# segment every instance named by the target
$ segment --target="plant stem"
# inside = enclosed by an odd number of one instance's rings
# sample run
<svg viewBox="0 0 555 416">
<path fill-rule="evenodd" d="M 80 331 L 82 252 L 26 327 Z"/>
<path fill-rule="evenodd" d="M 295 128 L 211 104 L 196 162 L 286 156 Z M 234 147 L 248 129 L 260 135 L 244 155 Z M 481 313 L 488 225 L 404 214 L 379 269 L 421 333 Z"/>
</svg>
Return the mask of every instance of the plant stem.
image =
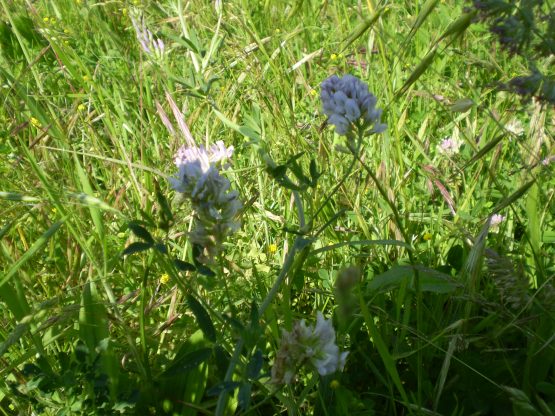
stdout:
<svg viewBox="0 0 555 416">
<path fill-rule="evenodd" d="M 376 187 L 392 211 L 396 224 L 406 244 L 411 247 L 411 239 L 404 227 L 398 210 L 394 203 L 389 197 L 386 190 L 372 170 L 362 159 L 359 152 L 364 135 L 364 129 L 360 128 L 358 132 L 358 143 L 356 149 L 349 145 L 349 149 L 355 158 L 359 161 L 361 165 L 372 179 Z M 414 279 L 414 283 L 416 294 L 417 331 L 420 333 L 422 326 L 422 296 L 420 284 L 419 274 L 416 268 L 416 260 L 411 249 L 407 250 L 410 263 L 413 267 Z M 422 350 L 420 337 L 417 337 L 417 375 L 418 405 L 421 406 L 422 400 Z"/>
</svg>

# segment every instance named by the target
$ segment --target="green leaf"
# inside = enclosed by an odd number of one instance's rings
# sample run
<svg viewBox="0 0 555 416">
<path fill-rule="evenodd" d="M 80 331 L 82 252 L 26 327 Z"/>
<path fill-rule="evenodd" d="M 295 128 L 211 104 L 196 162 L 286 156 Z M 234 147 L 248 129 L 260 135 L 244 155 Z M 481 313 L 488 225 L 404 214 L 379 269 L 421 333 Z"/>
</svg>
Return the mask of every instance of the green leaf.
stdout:
<svg viewBox="0 0 555 416">
<path fill-rule="evenodd" d="M 235 390 L 242 384 L 239 382 L 227 381 L 229 382 L 222 382 L 214 386 L 208 390 L 207 390 L 206 394 L 209 396 L 217 396 L 223 392 L 229 392 Z"/>
<path fill-rule="evenodd" d="M 196 267 L 192 264 L 178 259 L 174 259 L 174 264 L 177 269 L 181 271 L 195 271 L 196 269 Z"/>
<path fill-rule="evenodd" d="M 122 253 L 122 256 L 127 256 L 144 251 L 145 251 L 153 247 L 153 243 L 139 242 L 134 242 L 127 246 Z"/>
<path fill-rule="evenodd" d="M 209 277 L 215 277 L 216 275 L 216 273 L 206 266 L 199 263 L 196 268 L 197 272 L 201 274 L 202 275 Z"/>
<path fill-rule="evenodd" d="M 18 323 L 15 327 L 4 341 L 4 342 L 0 343 L 0 357 L 13 345 L 17 344 L 21 338 L 25 335 L 29 327 L 29 323 L 27 322 L 25 323 Z"/>
<path fill-rule="evenodd" d="M 240 386 L 238 396 L 238 405 L 242 410 L 246 410 L 249 408 L 252 388 L 252 384 L 251 383 L 243 382 Z"/>
<path fill-rule="evenodd" d="M 149 233 L 147 229 L 142 226 L 136 221 L 130 221 L 128 224 L 129 229 L 139 238 L 146 242 L 150 243 L 150 244 L 154 243 L 154 240 L 150 233 Z"/>
<path fill-rule="evenodd" d="M 159 225 L 161 229 L 167 231 L 174 221 L 174 217 L 169 203 L 163 192 L 162 192 L 158 181 L 154 178 L 155 192 L 156 198 L 158 203 L 160 212 L 159 211 L 160 218 Z"/>
<path fill-rule="evenodd" d="M 256 379 L 258 376 L 262 368 L 263 364 L 263 357 L 262 353 L 260 349 L 257 349 L 256 351 L 251 358 L 247 366 L 247 376 L 251 379 Z"/>
<path fill-rule="evenodd" d="M 462 113 L 466 112 L 475 105 L 474 101 L 468 98 L 463 98 L 465 99 L 460 99 L 456 101 L 451 105 L 449 106 L 449 110 L 453 112 L 458 112 Z"/>
<path fill-rule="evenodd" d="M 164 373 L 162 373 L 161 377 L 164 378 L 182 375 L 192 370 L 197 367 L 204 362 L 209 359 L 212 354 L 212 348 L 201 348 L 185 355 L 179 358 L 176 362 L 172 363 L 171 367 L 167 369 Z"/>
<path fill-rule="evenodd" d="M 414 273 L 418 270 L 419 276 L 420 287 L 423 292 L 442 293 L 449 293 L 457 289 L 460 286 L 452 280 L 450 276 L 435 270 L 426 268 L 422 266 L 394 266 L 389 270 L 373 278 L 368 285 L 368 291 L 375 292 L 389 291 L 398 287 L 403 284 L 408 282 L 408 287 L 411 291 L 415 289 L 414 282 Z"/>
<path fill-rule="evenodd" d="M 451 41 L 457 38 L 463 34 L 465 30 L 469 27 L 473 20 L 476 16 L 478 12 L 476 9 L 471 12 L 463 15 L 449 25 L 438 41 L 438 42 L 442 40 L 451 35 L 455 35 Z"/>
<path fill-rule="evenodd" d="M 202 305 L 191 295 L 187 295 L 187 302 L 196 319 L 199 326 L 202 331 L 207 339 L 213 342 L 216 342 L 216 332 L 214 326 L 210 317 L 208 313 Z"/>
</svg>

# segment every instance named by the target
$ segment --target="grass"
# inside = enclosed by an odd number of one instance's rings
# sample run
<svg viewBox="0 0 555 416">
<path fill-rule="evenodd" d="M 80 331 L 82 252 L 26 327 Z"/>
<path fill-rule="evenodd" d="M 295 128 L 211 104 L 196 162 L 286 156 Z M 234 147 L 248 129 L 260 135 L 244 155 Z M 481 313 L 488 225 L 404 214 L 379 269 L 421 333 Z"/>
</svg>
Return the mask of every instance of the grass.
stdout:
<svg viewBox="0 0 555 416">
<path fill-rule="evenodd" d="M 553 108 L 498 91 L 497 84 L 526 71 L 525 63 L 500 51 L 486 27 L 475 23 L 459 1 L 317 2 L 229 1 L 217 8 L 203 1 L 143 2 L 45 1 L 0 3 L 1 144 L 0 192 L 0 414 L 180 414 L 320 415 L 439 414 L 551 415 L 555 412 L 554 273 L 553 164 L 540 163 L 553 154 Z M 227 176 L 243 201 L 240 230 L 228 239 L 222 261 L 208 269 L 197 264 L 187 233 L 194 221 L 190 206 L 176 204 L 167 177 L 176 174 L 173 157 L 184 138 L 169 134 L 158 114 L 156 102 L 170 115 L 166 91 L 177 101 L 198 144 L 222 140 L 236 149 Z M 279 388 L 268 383 L 283 329 L 290 330 L 298 319 L 314 322 L 317 310 L 333 318 L 339 348 L 350 351 L 344 371 L 327 377 L 301 369 L 295 383 Z M 345 149 L 345 142 L 323 123 L 318 85 L 331 74 L 358 75 L 378 98 L 387 132 L 366 138 L 357 159 Z M 167 44 L 164 56 L 155 59 L 141 51 L 129 16 L 142 11 L 149 28 Z M 458 137 L 463 144 L 458 153 L 446 157 L 437 150 L 444 137 Z M 488 225 L 492 214 L 505 216 L 498 226 Z"/>
</svg>

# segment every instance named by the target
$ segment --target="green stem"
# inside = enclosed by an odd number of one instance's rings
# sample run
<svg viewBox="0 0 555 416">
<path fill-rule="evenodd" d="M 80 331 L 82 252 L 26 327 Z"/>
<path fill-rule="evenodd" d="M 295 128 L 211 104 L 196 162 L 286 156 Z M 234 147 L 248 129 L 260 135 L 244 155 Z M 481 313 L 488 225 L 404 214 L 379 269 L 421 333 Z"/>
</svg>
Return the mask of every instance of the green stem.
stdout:
<svg viewBox="0 0 555 416">
<path fill-rule="evenodd" d="M 295 240 L 293 246 L 286 256 L 280 273 L 276 279 L 272 287 L 266 296 L 258 310 L 258 316 L 261 318 L 275 298 L 286 277 L 288 276 L 291 270 L 295 270 L 301 267 L 308 254 L 311 240 L 299 236 Z M 239 362 L 242 350 L 244 346 L 244 340 L 242 336 L 236 344 L 235 349 L 224 378 L 224 382 L 231 382 L 235 368 Z M 215 416 L 223 416 L 227 404 L 229 392 L 223 391 L 218 398 Z M 294 195 L 299 213 L 300 224 L 304 223 L 304 213 L 299 195 L 295 191 Z M 300 251 L 302 255 L 299 257 L 299 261 L 295 262 L 296 254 Z"/>
<path fill-rule="evenodd" d="M 364 135 L 364 129 L 360 128 L 358 131 L 358 143 L 356 149 L 349 145 L 349 149 L 355 158 L 359 161 L 361 165 L 372 179 L 376 187 L 392 211 L 396 224 L 406 244 L 411 247 L 411 239 L 404 227 L 398 210 L 394 203 L 389 197 L 386 190 L 372 170 L 362 159 L 359 152 Z M 422 328 L 422 295 L 418 270 L 416 268 L 416 262 L 412 250 L 408 249 L 407 252 L 410 262 L 413 267 L 414 279 L 416 294 L 417 331 L 419 335 Z M 421 339 L 417 336 L 417 375 L 418 405 L 420 406 L 422 402 L 422 356 Z"/>
</svg>

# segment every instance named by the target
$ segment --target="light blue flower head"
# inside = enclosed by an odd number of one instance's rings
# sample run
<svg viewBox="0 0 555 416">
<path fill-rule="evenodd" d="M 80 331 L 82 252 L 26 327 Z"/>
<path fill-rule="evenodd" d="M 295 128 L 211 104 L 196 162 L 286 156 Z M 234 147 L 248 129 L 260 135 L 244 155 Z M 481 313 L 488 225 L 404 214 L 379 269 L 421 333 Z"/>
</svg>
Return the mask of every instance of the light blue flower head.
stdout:
<svg viewBox="0 0 555 416">
<path fill-rule="evenodd" d="M 376 108 L 377 99 L 369 90 L 367 84 L 352 75 L 346 75 L 340 78 L 333 74 L 332 76 L 323 81 L 321 85 L 321 98 L 324 114 L 328 116 L 328 123 L 335 125 L 335 131 L 340 135 L 347 135 L 352 131 L 354 126 L 365 128 L 373 126 L 369 133 L 381 133 L 386 129 L 386 125 L 380 122 L 382 110 Z"/>
</svg>

